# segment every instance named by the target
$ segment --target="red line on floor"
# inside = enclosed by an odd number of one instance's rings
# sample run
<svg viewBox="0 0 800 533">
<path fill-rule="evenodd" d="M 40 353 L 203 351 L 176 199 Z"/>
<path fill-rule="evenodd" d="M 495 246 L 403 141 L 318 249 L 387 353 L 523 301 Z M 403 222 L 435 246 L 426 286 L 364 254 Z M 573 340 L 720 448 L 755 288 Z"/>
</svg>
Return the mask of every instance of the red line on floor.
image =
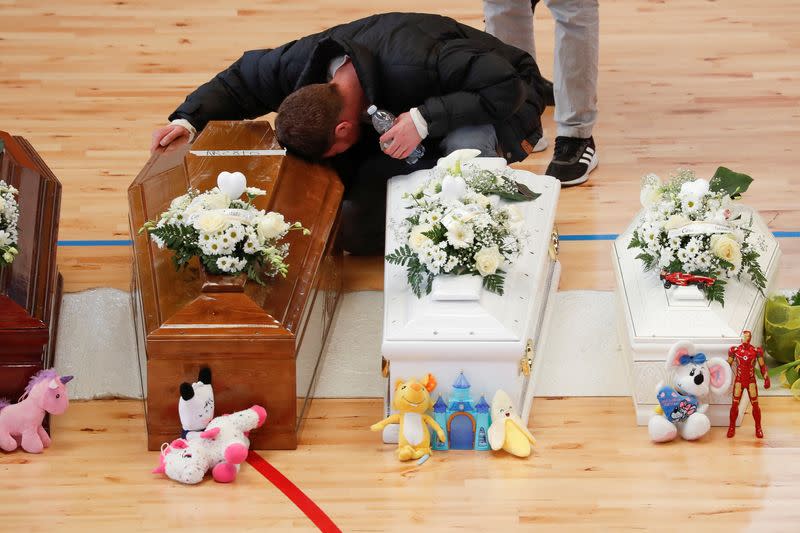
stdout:
<svg viewBox="0 0 800 533">
<path fill-rule="evenodd" d="M 252 450 L 250 450 L 247 458 L 247 462 L 283 493 L 324 533 L 342 532 L 327 515 L 306 494 L 259 454 Z"/>
</svg>

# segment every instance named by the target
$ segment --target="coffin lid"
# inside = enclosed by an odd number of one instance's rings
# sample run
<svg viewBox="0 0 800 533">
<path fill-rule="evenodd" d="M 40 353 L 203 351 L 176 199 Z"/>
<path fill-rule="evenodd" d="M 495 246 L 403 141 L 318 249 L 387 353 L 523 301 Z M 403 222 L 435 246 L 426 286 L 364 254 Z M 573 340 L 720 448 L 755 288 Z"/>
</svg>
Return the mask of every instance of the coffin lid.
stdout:
<svg viewBox="0 0 800 533">
<path fill-rule="evenodd" d="M 145 334 L 152 340 L 194 337 L 241 336 L 264 338 L 275 336 L 294 336 L 323 258 L 326 244 L 332 234 L 344 188 L 336 174 L 329 166 L 307 162 L 287 154 L 279 147 L 270 124 L 264 121 L 222 121 L 210 123 L 191 146 L 172 153 L 153 155 L 128 189 L 131 233 L 133 237 L 136 289 L 140 291 Z M 243 172 L 247 178 L 247 185 L 267 190 L 267 195 L 253 201 L 258 208 L 281 212 L 289 222 L 299 221 L 312 232 L 309 236 L 291 231 L 286 240 L 290 243 L 289 272 L 286 278 L 266 279 L 265 287 L 248 280 L 243 292 L 202 292 L 198 261 L 193 261 L 186 270 L 175 271 L 170 250 L 160 250 L 139 229 L 146 220 L 156 219 L 174 198 L 185 193 L 190 186 L 203 191 L 214 187 L 220 171 Z"/>
<path fill-rule="evenodd" d="M 724 307 L 716 302 L 711 303 L 706 300 L 682 302 L 674 298 L 673 289 L 665 289 L 657 271 L 644 272 L 641 261 L 635 258 L 639 251 L 628 247 L 632 233 L 638 223 L 641 212 L 626 230 L 614 242 L 612 254 L 623 311 L 632 342 L 639 343 L 663 343 L 683 339 L 690 339 L 698 343 L 709 343 L 738 344 L 742 330 L 756 328 L 760 322 L 765 298 L 745 277 L 740 282 L 735 279 L 727 280 Z M 780 257 L 780 251 L 777 241 L 755 209 L 743 207 L 743 216 L 753 216 L 753 230 L 763 236 L 767 250 L 760 255 L 760 264 L 769 281 L 767 294 L 776 276 Z"/>
<path fill-rule="evenodd" d="M 0 272 L 0 294 L 6 294 L 20 306 L 30 316 L 48 325 L 52 322 L 54 296 L 57 291 L 58 278 L 56 256 L 61 194 L 61 184 L 50 169 L 26 139 L 0 131 L 0 179 L 20 190 L 17 198 L 19 205 L 19 254 L 11 265 Z"/>
<path fill-rule="evenodd" d="M 514 203 L 523 214 L 529 235 L 518 260 L 507 272 L 504 296 L 499 296 L 482 288 L 479 301 L 435 301 L 430 294 L 419 299 L 410 291 L 404 267 L 386 263 L 385 270 L 384 342 L 401 341 L 451 342 L 460 341 L 524 342 L 535 313 L 534 288 L 549 281 L 549 267 L 552 263 L 549 254 L 556 208 L 560 187 L 557 180 L 549 176 L 540 176 L 525 171 L 513 170 L 513 178 L 542 195 L 534 201 Z M 387 254 L 399 246 L 392 227 L 406 216 L 406 201 L 401 198 L 403 193 L 412 192 L 430 178 L 430 171 L 419 171 L 409 175 L 392 178 L 388 184 L 386 248 Z M 485 168 L 502 168 L 506 166 L 503 158 L 478 158 L 469 162 Z"/>
</svg>

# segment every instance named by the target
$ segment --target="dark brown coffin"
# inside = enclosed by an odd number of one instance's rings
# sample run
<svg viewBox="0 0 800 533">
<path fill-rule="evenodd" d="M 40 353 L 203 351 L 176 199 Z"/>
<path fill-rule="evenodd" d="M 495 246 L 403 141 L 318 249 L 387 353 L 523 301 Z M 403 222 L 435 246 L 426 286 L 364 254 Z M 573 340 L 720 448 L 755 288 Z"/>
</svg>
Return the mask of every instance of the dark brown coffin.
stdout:
<svg viewBox="0 0 800 533">
<path fill-rule="evenodd" d="M 3 147 L 0 151 L 0 179 L 19 189 L 19 254 L 11 265 L 0 272 L 0 396 L 16 401 L 22 393 L 30 377 L 38 371 L 52 366 L 60 305 L 62 281 L 57 269 L 56 257 L 61 195 L 61 184 L 26 139 L 0 131 Z"/>
<path fill-rule="evenodd" d="M 146 371 L 148 449 L 155 450 L 178 436 L 181 429 L 177 408 L 180 382 L 196 380 L 199 368 L 207 364 L 212 370 L 217 415 L 242 409 L 257 403 L 265 407 L 269 415 L 265 426 L 251 433 L 252 446 L 257 449 L 292 449 L 297 447 L 297 435 L 341 290 L 341 251 L 334 246 L 343 187 L 336 173 L 326 166 L 312 164 L 282 153 L 267 122 L 211 122 L 190 148 L 152 157 L 128 190 L 134 257 L 132 293 L 141 362 Z M 220 171 L 243 171 L 250 185 L 267 190 L 267 196 L 256 199 L 257 207 L 281 212 L 290 221 L 300 221 L 312 234 L 290 233 L 289 273 L 286 278 L 269 279 L 265 287 L 248 280 L 242 292 L 229 291 L 230 287 L 204 286 L 196 259 L 186 270 L 175 271 L 169 250 L 159 250 L 138 228 L 164 211 L 172 199 L 186 192 L 189 186 L 203 191 L 214 187 Z"/>
</svg>

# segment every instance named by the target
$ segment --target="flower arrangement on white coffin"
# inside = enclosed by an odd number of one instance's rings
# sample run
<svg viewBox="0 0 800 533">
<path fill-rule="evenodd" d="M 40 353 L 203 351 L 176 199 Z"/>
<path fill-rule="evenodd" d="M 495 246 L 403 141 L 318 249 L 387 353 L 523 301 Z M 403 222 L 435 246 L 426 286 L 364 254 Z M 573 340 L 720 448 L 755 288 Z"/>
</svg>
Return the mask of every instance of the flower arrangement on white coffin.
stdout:
<svg viewBox="0 0 800 533">
<path fill-rule="evenodd" d="M 17 189 L 9 185 L 4 181 L 0 179 L 0 268 L 12 263 L 19 251 L 18 246 L 18 231 L 17 227 L 19 215 L 18 203 L 15 197 L 18 193 Z"/>
<path fill-rule="evenodd" d="M 474 150 L 459 150 L 439 160 L 433 176 L 414 193 L 406 193 L 403 198 L 408 200 L 410 214 L 394 228 L 402 245 L 386 256 L 388 262 L 406 267 L 408 281 L 415 295 L 420 297 L 431 292 L 433 278 L 441 274 L 481 276 L 483 287 L 492 292 L 503 295 L 505 268 L 512 264 L 520 252 L 523 226 L 521 214 L 515 206 L 501 205 L 498 198 L 514 201 L 533 200 L 539 196 L 524 185 L 513 180 L 508 170 L 492 171 L 467 163 L 481 152 Z"/>
<path fill-rule="evenodd" d="M 654 173 L 643 176 L 640 198 L 644 209 L 628 247 L 641 249 L 637 258 L 642 261 L 645 271 L 659 270 L 666 287 L 671 279 L 693 280 L 696 275 L 700 281 L 697 285 L 707 299 L 724 305 L 726 279 L 747 277 L 762 293 L 767 281 L 759 263 L 760 251 L 767 245 L 760 236 L 751 230 L 752 216 L 746 216 L 735 203 L 753 182 L 751 177 L 720 167 L 710 181 L 698 179 L 692 171 L 680 170 L 665 184 Z"/>
<path fill-rule="evenodd" d="M 177 270 L 184 267 L 196 255 L 201 264 L 209 273 L 217 275 L 233 275 L 245 272 L 248 278 L 263 285 L 262 276 L 273 277 L 277 275 L 285 276 L 289 266 L 284 262 L 289 250 L 289 244 L 280 242 L 289 231 L 296 230 L 310 233 L 297 222 L 286 222 L 282 214 L 258 209 L 253 205 L 254 198 L 267 194 L 264 190 L 247 186 L 245 176 L 239 172 L 221 172 L 217 180 L 217 187 L 202 193 L 193 189 L 173 200 L 169 208 L 155 221 L 147 221 L 139 232 L 146 231 L 159 248 L 167 248 L 174 252 L 173 260 Z"/>
</svg>

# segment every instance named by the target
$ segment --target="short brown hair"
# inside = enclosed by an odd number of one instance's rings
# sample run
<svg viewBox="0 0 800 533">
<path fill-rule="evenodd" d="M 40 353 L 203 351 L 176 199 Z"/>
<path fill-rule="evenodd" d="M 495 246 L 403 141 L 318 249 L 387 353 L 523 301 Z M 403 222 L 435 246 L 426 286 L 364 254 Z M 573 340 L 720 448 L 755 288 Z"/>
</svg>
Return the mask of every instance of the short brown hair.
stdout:
<svg viewBox="0 0 800 533">
<path fill-rule="evenodd" d="M 275 122 L 277 140 L 289 151 L 310 159 L 320 159 L 334 142 L 334 132 L 344 105 L 343 97 L 335 86 L 329 83 L 307 85 L 288 95 L 281 104 Z"/>
</svg>

